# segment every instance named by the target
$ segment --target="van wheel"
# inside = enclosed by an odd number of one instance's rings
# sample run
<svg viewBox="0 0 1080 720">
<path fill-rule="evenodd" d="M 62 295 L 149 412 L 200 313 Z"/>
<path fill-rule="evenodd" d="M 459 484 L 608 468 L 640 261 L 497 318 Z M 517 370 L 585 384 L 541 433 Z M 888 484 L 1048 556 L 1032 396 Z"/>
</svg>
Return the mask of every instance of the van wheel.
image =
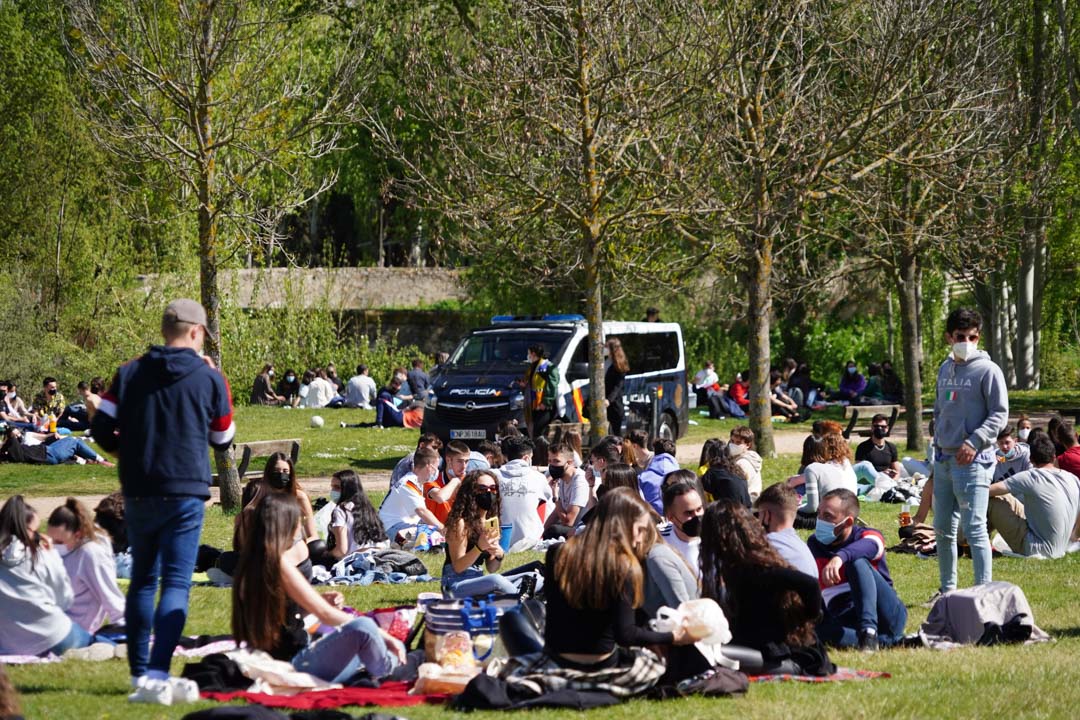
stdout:
<svg viewBox="0 0 1080 720">
<path fill-rule="evenodd" d="M 664 412 L 661 417 L 660 425 L 656 434 L 657 437 L 674 441 L 677 439 L 678 424 L 674 417 L 669 412 Z"/>
</svg>

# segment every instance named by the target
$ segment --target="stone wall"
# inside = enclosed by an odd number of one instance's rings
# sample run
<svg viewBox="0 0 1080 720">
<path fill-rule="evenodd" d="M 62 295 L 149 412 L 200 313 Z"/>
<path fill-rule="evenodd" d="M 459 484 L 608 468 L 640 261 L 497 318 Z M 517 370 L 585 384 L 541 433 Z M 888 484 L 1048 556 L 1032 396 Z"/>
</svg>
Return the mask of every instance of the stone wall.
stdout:
<svg viewBox="0 0 1080 720">
<path fill-rule="evenodd" d="M 221 272 L 221 286 L 225 295 L 244 308 L 266 308 L 283 307 L 287 301 L 305 307 L 324 307 L 337 310 L 364 310 L 384 308 L 413 308 L 430 306 L 440 302 L 467 300 L 467 296 L 460 271 L 444 268 L 349 268 L 286 268 L 229 270 Z"/>
</svg>

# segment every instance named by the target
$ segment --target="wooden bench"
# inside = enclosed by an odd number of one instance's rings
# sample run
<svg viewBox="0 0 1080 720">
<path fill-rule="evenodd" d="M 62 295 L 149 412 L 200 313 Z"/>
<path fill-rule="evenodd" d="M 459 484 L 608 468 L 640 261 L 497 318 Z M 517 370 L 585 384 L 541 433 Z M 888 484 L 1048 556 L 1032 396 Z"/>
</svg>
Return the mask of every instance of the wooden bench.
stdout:
<svg viewBox="0 0 1080 720">
<path fill-rule="evenodd" d="M 878 414 L 888 415 L 888 426 L 890 434 L 900 412 L 905 408 L 899 405 L 876 405 L 874 406 L 846 406 L 844 414 L 845 418 L 850 418 L 847 426 L 842 434 L 845 439 L 850 439 L 853 432 L 861 437 L 870 437 L 872 433 L 870 426 L 855 428 L 860 418 L 871 418 Z"/>
<path fill-rule="evenodd" d="M 301 438 L 291 439 L 247 442 L 234 444 L 230 451 L 233 461 L 236 465 L 238 477 L 242 480 L 248 477 L 260 477 L 263 473 L 263 467 L 248 470 L 252 458 L 267 457 L 279 452 L 283 453 L 289 456 L 295 466 L 300 452 Z M 215 483 L 220 484 L 219 478 L 215 475 Z"/>
</svg>

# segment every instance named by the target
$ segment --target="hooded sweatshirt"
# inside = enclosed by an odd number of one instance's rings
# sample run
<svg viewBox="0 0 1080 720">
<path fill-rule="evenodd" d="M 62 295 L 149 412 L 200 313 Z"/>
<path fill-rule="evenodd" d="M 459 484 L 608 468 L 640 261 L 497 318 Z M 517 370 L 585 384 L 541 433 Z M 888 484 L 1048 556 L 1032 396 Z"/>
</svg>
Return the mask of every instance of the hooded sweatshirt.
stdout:
<svg viewBox="0 0 1080 720">
<path fill-rule="evenodd" d="M 507 462 L 498 469 L 501 512 L 500 523 L 514 525 L 510 542 L 511 546 L 526 538 L 536 542 L 543 536 L 544 527 L 538 512 L 539 504 L 552 500 L 552 492 L 545 476 L 523 459 L 518 459 Z"/>
<path fill-rule="evenodd" d="M 649 464 L 639 475 L 639 488 L 643 497 L 657 512 L 660 516 L 664 515 L 663 508 L 661 486 L 664 476 L 681 468 L 672 455 L 665 453 L 654 455 Z"/>
<path fill-rule="evenodd" d="M 118 471 L 123 492 L 128 498 L 173 495 L 208 498 L 211 478 L 208 444 L 221 449 L 229 448 L 234 435 L 231 396 L 227 382 L 219 371 L 208 366 L 196 352 L 188 348 L 153 346 L 145 355 L 119 368 L 92 421 L 92 435 L 108 451 L 119 449 Z"/>
<path fill-rule="evenodd" d="M 0 555 L 0 654 L 40 655 L 56 645 L 68 635 L 72 627 L 72 621 L 64 612 L 74 601 L 71 586 L 61 559 L 55 550 L 39 548 L 35 558 L 27 547 L 18 539 L 12 538 Z"/>
<path fill-rule="evenodd" d="M 951 353 L 939 368 L 934 409 L 934 446 L 938 460 L 953 456 L 966 441 L 974 447 L 977 453 L 975 461 L 982 464 L 995 463 L 995 444 L 998 434 L 1008 421 L 1008 400 L 1006 384 L 1000 368 L 992 362 L 986 352 L 977 351 L 975 355 L 962 363 L 957 362 Z"/>
<path fill-rule="evenodd" d="M 116 568 L 111 543 L 103 532 L 97 540 L 87 542 L 63 556 L 62 561 L 69 578 L 74 599 L 68 610 L 69 617 L 93 634 L 105 624 L 106 619 L 112 624 L 125 624 L 125 597 L 119 590 L 116 579 Z"/>
<path fill-rule="evenodd" d="M 742 470 L 746 477 L 749 494 L 752 500 L 756 499 L 760 494 L 762 490 L 762 479 L 761 475 L 762 459 L 760 455 L 753 450 L 747 449 L 735 459 L 736 465 Z"/>
</svg>

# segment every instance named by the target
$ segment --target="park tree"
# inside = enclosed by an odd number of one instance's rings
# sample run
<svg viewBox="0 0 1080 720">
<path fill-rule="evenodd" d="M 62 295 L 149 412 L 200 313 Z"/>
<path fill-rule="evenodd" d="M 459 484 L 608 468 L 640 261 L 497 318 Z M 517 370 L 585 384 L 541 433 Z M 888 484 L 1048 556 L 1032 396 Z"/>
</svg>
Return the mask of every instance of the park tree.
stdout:
<svg viewBox="0 0 1080 720">
<path fill-rule="evenodd" d="M 715 161 L 717 194 L 725 209 L 716 215 L 737 239 L 739 272 L 745 288 L 751 392 L 750 422 L 764 453 L 773 453 L 769 391 L 774 284 L 778 256 L 798 254 L 808 241 L 830 237 L 830 209 L 846 189 L 887 163 L 904 148 L 904 139 L 890 135 L 898 108 L 902 106 L 908 86 L 893 79 L 904 73 L 923 48 L 920 26 L 911 20 L 930 13 L 935 0 L 898 0 L 882 3 L 837 3 L 812 0 L 720 3 L 713 41 L 715 52 L 729 56 L 715 79 L 716 102 L 702 110 L 725 128 Z"/>
<path fill-rule="evenodd" d="M 462 253 L 479 257 L 499 276 L 491 281 L 554 289 L 567 304 L 582 305 L 589 324 L 590 384 L 588 411 L 593 439 L 606 434 L 602 323 L 606 303 L 629 294 L 656 296 L 691 275 L 714 243 L 708 229 L 717 204 L 707 181 L 717 169 L 705 163 L 719 127 L 698 123 L 698 106 L 713 101 L 709 78 L 724 56 L 714 54 L 710 36 L 717 31 L 712 4 L 685 0 L 616 0 L 602 3 L 592 0 L 512 1 L 476 6 L 456 33 L 444 33 L 448 19 L 435 12 L 406 30 L 413 39 L 401 79 L 408 102 L 388 113 L 373 108 L 368 121 L 374 136 L 405 169 L 410 200 L 421 206 L 439 209 L 460 229 L 453 241 Z M 400 139 L 418 125 L 430 128 L 430 144 L 421 154 Z"/>
<path fill-rule="evenodd" d="M 899 100 L 881 115 L 883 131 L 869 135 L 858 153 L 871 163 L 882 157 L 888 158 L 841 191 L 848 222 L 843 225 L 852 252 L 871 259 L 874 267 L 893 287 L 898 298 L 904 365 L 907 448 L 914 451 L 923 448 L 922 401 L 923 334 L 920 322 L 923 271 L 937 267 L 951 268 L 955 274 L 976 278 L 990 277 L 1001 261 L 999 230 L 993 220 L 994 198 L 1001 195 L 1005 179 L 1002 164 L 1007 123 L 1005 110 L 1008 46 L 1000 34 L 994 32 L 991 9 L 982 3 L 947 2 L 933 3 L 904 21 L 919 44 L 910 64 L 891 74 L 885 91 Z"/>
<path fill-rule="evenodd" d="M 283 217 L 330 187 L 334 176 L 315 178 L 308 172 L 312 161 L 339 149 L 341 125 L 351 120 L 368 77 L 366 26 L 360 13 L 328 0 L 296 3 L 273 0 L 180 0 L 172 4 L 151 0 L 118 0 L 104 4 L 91 0 L 65 0 L 65 36 L 70 58 L 86 88 L 81 105 L 98 141 L 126 165 L 145 170 L 135 174 L 135 183 L 150 183 L 155 178 L 171 178 L 183 209 L 196 217 L 201 300 L 208 314 L 207 351 L 221 367 L 219 270 L 239 252 L 273 239 Z M 228 507 L 240 501 L 234 470 L 228 472 L 232 482 L 223 483 L 223 504 Z M 219 471 L 226 455 L 219 454 Z"/>
</svg>

